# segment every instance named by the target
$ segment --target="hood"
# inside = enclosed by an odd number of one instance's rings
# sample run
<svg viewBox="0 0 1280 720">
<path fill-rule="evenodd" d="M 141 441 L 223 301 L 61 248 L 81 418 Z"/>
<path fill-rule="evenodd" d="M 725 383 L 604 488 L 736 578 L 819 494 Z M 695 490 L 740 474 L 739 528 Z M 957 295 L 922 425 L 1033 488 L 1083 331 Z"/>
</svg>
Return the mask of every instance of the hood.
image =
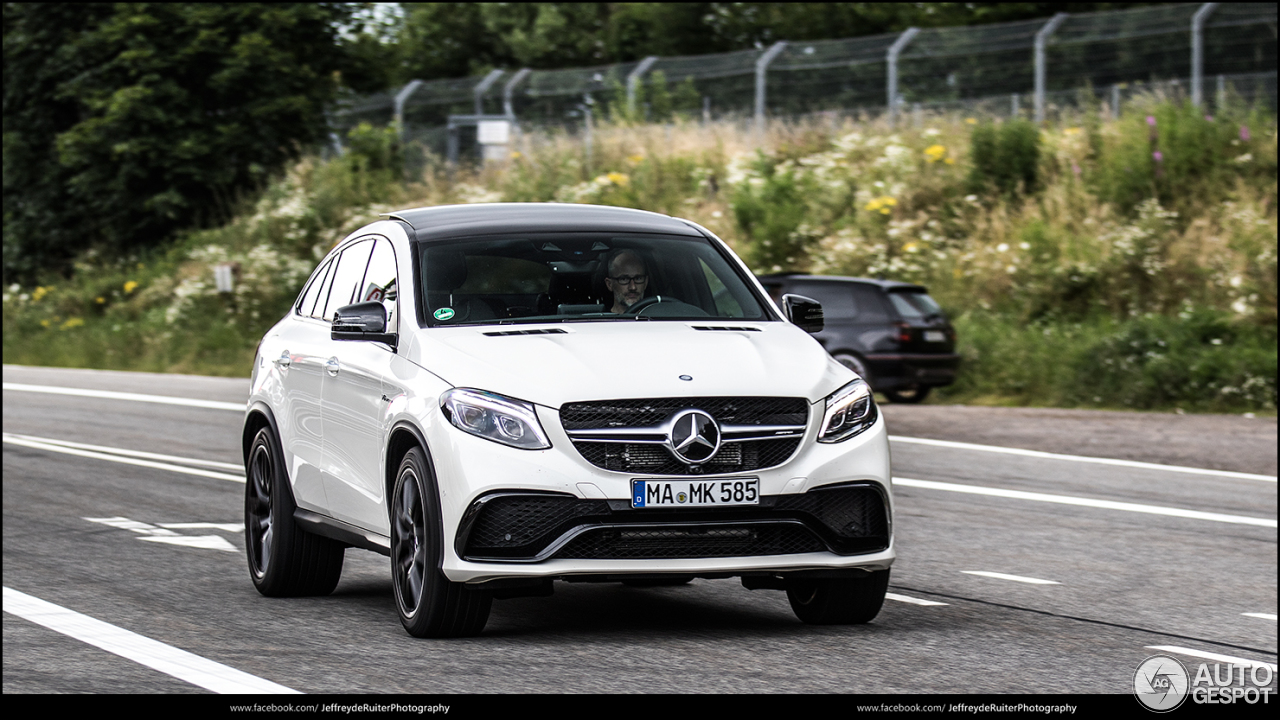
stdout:
<svg viewBox="0 0 1280 720">
<path fill-rule="evenodd" d="M 853 373 L 834 361 L 813 338 L 789 322 L 737 322 L 624 321 L 527 325 L 495 325 L 420 329 L 409 351 L 409 358 L 454 386 L 486 390 L 557 409 L 567 402 L 625 398 L 757 395 L 805 398 L 814 403 L 853 379 Z"/>
</svg>

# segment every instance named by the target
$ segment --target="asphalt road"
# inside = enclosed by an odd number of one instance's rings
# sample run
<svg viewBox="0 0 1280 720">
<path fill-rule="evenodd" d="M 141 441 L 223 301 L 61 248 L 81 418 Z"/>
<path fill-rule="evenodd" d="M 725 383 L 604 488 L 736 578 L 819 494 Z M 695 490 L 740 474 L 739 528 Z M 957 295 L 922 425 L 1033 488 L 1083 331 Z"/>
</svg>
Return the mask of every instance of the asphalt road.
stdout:
<svg viewBox="0 0 1280 720">
<path fill-rule="evenodd" d="M 636 589 L 616 584 L 557 584 L 554 597 L 497 601 L 483 635 L 469 640 L 437 641 L 410 639 L 395 620 L 387 558 L 351 548 L 338 590 L 328 598 L 264 599 L 251 586 L 243 553 L 239 438 L 241 411 L 33 391 L 29 386 L 88 389 L 242 403 L 248 388 L 244 380 L 12 367 L 3 369 L 4 693 L 206 693 L 218 685 L 106 651 L 91 643 L 122 629 L 231 675 L 242 693 L 273 689 L 315 693 L 1129 693 L 1137 665 L 1159 651 L 1178 657 L 1193 673 L 1208 653 L 1276 668 L 1277 490 L 1275 476 L 1224 458 L 1204 458 L 1219 474 L 918 442 L 912 437 L 977 442 L 964 410 L 885 408 L 893 441 L 898 556 L 884 610 L 864 627 L 812 627 L 795 620 L 783 592 L 745 589 L 735 580 L 697 581 L 679 588 Z M 93 637 L 36 623 L 31 597 L 55 605 L 44 610 L 53 623 L 69 610 L 105 623 Z M 1047 420 L 1040 445 L 1014 413 L 1017 438 L 1006 446 L 1073 454 Z M 1149 463 L 1187 458 L 1172 442 L 1164 456 L 1137 430 L 1130 450 L 1108 453 Z M 1253 453 L 1275 468 L 1275 420 L 1261 420 Z M 1221 443 L 1206 443 L 1199 453 L 1243 454 L 1228 422 Z M 1124 448 L 1125 439 L 1110 431 L 1107 445 Z"/>
</svg>

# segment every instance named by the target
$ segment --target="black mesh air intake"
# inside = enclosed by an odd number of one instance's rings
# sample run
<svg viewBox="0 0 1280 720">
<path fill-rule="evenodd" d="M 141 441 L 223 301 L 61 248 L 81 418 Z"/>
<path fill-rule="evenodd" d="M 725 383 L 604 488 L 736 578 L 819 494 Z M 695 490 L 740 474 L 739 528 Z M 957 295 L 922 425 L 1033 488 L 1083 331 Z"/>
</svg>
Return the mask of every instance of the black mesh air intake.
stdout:
<svg viewBox="0 0 1280 720">
<path fill-rule="evenodd" d="M 889 546 L 889 524 L 885 499 L 877 486 L 865 482 L 817 489 L 801 495 L 763 496 L 759 505 L 719 508 L 631 509 L 625 501 L 585 500 L 564 494 L 514 492 L 493 494 L 477 500 L 466 513 L 459 529 L 457 550 L 467 560 L 532 562 L 552 558 L 601 559 L 682 558 L 750 556 L 825 551 L 848 555 L 879 551 Z"/>
</svg>

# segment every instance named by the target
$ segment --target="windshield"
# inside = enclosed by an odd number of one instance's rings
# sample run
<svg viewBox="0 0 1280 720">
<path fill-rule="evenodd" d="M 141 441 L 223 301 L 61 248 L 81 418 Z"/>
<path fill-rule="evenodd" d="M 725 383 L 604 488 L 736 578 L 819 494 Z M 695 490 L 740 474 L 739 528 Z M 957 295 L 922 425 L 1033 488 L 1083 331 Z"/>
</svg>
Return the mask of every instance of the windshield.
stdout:
<svg viewBox="0 0 1280 720">
<path fill-rule="evenodd" d="M 425 244 L 421 257 L 425 322 L 434 326 L 444 325 L 580 321 L 721 319 L 770 320 L 770 316 L 734 266 L 707 239 L 677 236 L 573 233 L 473 239 Z"/>
</svg>

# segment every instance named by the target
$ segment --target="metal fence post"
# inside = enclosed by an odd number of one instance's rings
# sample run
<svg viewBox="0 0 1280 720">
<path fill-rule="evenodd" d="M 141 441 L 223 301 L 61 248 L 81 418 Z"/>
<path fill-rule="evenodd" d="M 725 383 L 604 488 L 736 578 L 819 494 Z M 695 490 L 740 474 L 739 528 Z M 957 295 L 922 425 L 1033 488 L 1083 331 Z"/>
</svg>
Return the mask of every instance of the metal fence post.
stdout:
<svg viewBox="0 0 1280 720">
<path fill-rule="evenodd" d="M 527 77 L 532 71 L 528 68 L 522 68 L 504 85 L 503 96 L 503 110 L 505 115 L 514 118 L 514 113 L 512 100 L 515 87 Z"/>
<path fill-rule="evenodd" d="M 1040 123 L 1044 122 L 1046 81 L 1046 70 L 1045 47 L 1049 38 L 1068 17 L 1068 13 L 1058 13 L 1049 20 L 1036 34 L 1034 43 L 1035 83 L 1034 111 L 1035 122 Z"/>
<path fill-rule="evenodd" d="M 657 56 L 648 56 L 641 61 L 632 72 L 627 75 L 626 82 L 627 110 L 628 118 L 636 118 L 636 90 L 640 79 L 660 57 Z"/>
<path fill-rule="evenodd" d="M 406 85 L 395 97 L 394 106 L 394 115 L 399 141 L 403 148 L 405 134 L 403 110 L 408 99 L 424 82 L 420 80 L 413 80 Z"/>
<path fill-rule="evenodd" d="M 475 114 L 480 115 L 484 114 L 483 105 L 483 96 L 488 90 L 504 72 L 501 68 L 490 71 L 473 89 L 475 109 Z"/>
<path fill-rule="evenodd" d="M 767 67 L 786 46 L 787 41 L 778 41 L 756 60 L 755 124 L 758 142 L 763 136 L 765 117 L 766 87 L 765 87 Z"/>
<path fill-rule="evenodd" d="M 1199 107 L 1202 103 L 1203 65 L 1204 60 L 1203 35 L 1203 27 L 1208 17 L 1217 7 L 1219 3 L 1204 3 L 1192 17 L 1191 30 L 1192 56 L 1191 61 L 1191 101 L 1193 105 Z"/>
<path fill-rule="evenodd" d="M 902 33 L 888 50 L 886 56 L 886 61 L 888 66 L 887 83 L 887 103 L 889 108 L 890 126 L 895 125 L 898 111 L 898 69 L 897 64 L 900 53 L 921 30 L 917 27 L 910 27 Z"/>
</svg>

